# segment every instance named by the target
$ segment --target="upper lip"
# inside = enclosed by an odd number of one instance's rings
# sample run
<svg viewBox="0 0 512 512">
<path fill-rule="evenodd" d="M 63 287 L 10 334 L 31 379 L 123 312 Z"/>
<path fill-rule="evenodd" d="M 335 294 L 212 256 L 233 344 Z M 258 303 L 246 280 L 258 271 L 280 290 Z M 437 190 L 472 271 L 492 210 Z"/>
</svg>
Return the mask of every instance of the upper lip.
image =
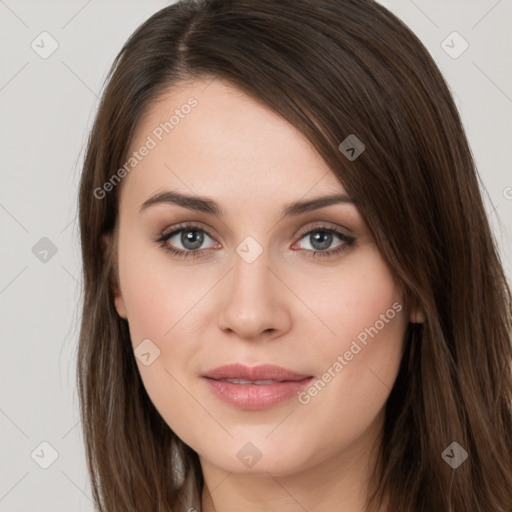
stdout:
<svg viewBox="0 0 512 512">
<path fill-rule="evenodd" d="M 269 380 L 280 381 L 299 381 L 312 376 L 311 375 L 301 374 L 285 368 L 274 365 L 267 364 L 249 367 L 239 363 L 220 366 L 203 374 L 202 376 L 217 380 L 226 379 L 235 379 L 235 378 L 253 381 Z"/>
</svg>

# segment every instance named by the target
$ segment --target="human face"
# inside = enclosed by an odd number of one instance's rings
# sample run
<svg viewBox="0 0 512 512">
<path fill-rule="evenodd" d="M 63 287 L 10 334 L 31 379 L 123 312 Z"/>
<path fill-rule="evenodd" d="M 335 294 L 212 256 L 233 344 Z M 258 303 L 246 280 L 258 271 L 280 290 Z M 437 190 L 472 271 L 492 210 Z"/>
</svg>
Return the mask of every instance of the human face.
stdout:
<svg viewBox="0 0 512 512">
<path fill-rule="evenodd" d="M 381 425 L 383 408 L 398 371 L 407 319 L 402 294 L 354 203 L 344 201 L 297 214 L 281 215 L 288 204 L 337 194 L 346 196 L 346 191 L 315 149 L 294 127 L 263 104 L 219 79 L 211 83 L 199 81 L 179 84 L 154 103 L 138 125 L 129 153 L 149 144 L 148 136 L 156 143 L 121 182 L 118 241 L 119 286 L 114 297 L 118 314 L 127 320 L 140 374 L 150 399 L 171 429 L 203 459 L 225 470 L 237 472 L 268 472 L 280 476 L 300 471 L 360 448 Z M 295 384 L 221 384 L 203 376 L 218 366 L 237 363 L 250 367 L 266 364 L 276 365 L 310 378 Z M 148 199 L 167 191 L 214 200 L 223 214 L 195 210 L 169 202 L 146 203 Z M 162 242 L 156 241 L 185 222 L 194 225 Z M 166 133 L 161 127 L 178 108 L 180 120 Z M 186 251 L 189 258 L 178 257 L 165 248 Z M 183 108 L 192 98 L 197 102 L 193 108 Z"/>
</svg>

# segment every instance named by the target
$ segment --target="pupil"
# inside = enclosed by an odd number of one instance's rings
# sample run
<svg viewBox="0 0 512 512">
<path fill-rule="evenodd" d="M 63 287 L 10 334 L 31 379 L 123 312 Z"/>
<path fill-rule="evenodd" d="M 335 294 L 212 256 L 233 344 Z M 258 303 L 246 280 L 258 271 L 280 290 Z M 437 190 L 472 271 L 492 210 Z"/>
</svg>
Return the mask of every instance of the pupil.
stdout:
<svg viewBox="0 0 512 512">
<path fill-rule="evenodd" d="M 187 230 L 182 232 L 181 241 L 184 247 L 191 250 L 199 248 L 202 245 L 204 237 L 200 231 L 196 230 Z"/>
<path fill-rule="evenodd" d="M 314 248 L 316 243 L 317 245 L 316 250 L 326 249 L 330 246 L 332 239 L 332 233 L 325 231 L 317 231 L 312 237 L 312 244 Z"/>
</svg>

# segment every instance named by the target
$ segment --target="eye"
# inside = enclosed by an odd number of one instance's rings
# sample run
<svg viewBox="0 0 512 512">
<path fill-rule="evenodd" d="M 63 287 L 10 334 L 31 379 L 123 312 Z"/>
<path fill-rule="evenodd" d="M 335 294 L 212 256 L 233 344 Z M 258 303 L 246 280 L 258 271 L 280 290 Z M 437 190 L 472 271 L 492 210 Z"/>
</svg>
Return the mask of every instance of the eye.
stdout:
<svg viewBox="0 0 512 512">
<path fill-rule="evenodd" d="M 204 244 L 206 238 L 212 239 L 201 226 L 191 223 L 186 223 L 174 227 L 171 232 L 164 232 L 156 241 L 167 251 L 175 256 L 183 258 L 193 258 L 201 255 L 208 250 L 199 248 Z M 180 243 L 183 249 L 178 248 Z M 220 244 L 214 242 L 219 248 Z"/>
<path fill-rule="evenodd" d="M 171 231 L 162 233 L 156 242 L 160 244 L 164 250 L 179 258 L 194 258 L 200 256 L 209 251 L 207 249 L 201 249 L 207 238 L 213 241 L 214 248 L 220 248 L 221 245 L 214 241 L 200 225 L 192 223 L 185 223 L 174 227 Z M 303 233 L 302 231 L 300 240 L 305 239 L 310 243 L 313 249 L 301 248 L 310 257 L 327 257 L 337 255 L 350 248 L 356 242 L 356 238 L 348 235 L 334 228 L 325 226 L 318 226 Z M 334 249 L 327 250 L 337 238 L 341 241 Z M 297 241 L 291 248 L 296 250 Z M 180 244 L 183 248 L 178 248 Z"/>
<path fill-rule="evenodd" d="M 340 254 L 355 244 L 356 238 L 348 235 L 334 228 L 325 226 L 318 226 L 302 234 L 301 239 L 306 239 L 309 243 L 312 249 L 307 248 L 303 249 L 313 257 L 328 257 Z M 327 250 L 337 238 L 342 241 L 333 249 Z M 293 248 L 298 244 L 294 244 Z"/>
</svg>

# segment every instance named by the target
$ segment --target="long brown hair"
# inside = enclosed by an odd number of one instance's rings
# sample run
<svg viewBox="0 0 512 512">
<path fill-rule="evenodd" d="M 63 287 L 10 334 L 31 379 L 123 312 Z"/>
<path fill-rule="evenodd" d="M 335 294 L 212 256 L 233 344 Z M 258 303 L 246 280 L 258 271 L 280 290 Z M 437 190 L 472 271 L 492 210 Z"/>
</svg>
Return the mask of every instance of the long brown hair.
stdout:
<svg viewBox="0 0 512 512">
<path fill-rule="evenodd" d="M 79 191 L 79 213 L 83 267 L 83 311 L 78 351 L 77 378 L 86 454 L 95 503 L 99 511 L 168 511 L 186 507 L 181 469 L 192 474 L 198 492 L 204 484 L 197 454 L 174 434 L 153 406 L 140 378 L 129 337 L 128 324 L 115 311 L 111 285 L 117 277 L 115 246 L 103 256 L 102 236 L 117 233 L 119 186 L 98 198 L 94 191 L 102 187 L 124 164 L 134 130 L 148 107 L 161 93 L 187 79 L 221 77 L 266 104 L 308 137 L 358 206 L 384 258 L 411 301 L 420 304 L 426 314 L 424 324 L 408 324 L 401 367 L 387 403 L 384 432 L 368 498 L 368 509 L 389 497 L 389 511 L 511 512 L 512 508 L 512 299 L 481 197 L 480 182 L 461 120 L 444 78 L 420 40 L 393 14 L 372 0 L 188 0 L 165 7 L 140 26 L 122 48 L 112 67 L 87 147 Z M 365 151 L 351 162 L 338 146 L 351 133 L 365 143 Z M 443 455 L 454 441 L 468 453 L 468 459 L 455 469 Z"/>
</svg>

